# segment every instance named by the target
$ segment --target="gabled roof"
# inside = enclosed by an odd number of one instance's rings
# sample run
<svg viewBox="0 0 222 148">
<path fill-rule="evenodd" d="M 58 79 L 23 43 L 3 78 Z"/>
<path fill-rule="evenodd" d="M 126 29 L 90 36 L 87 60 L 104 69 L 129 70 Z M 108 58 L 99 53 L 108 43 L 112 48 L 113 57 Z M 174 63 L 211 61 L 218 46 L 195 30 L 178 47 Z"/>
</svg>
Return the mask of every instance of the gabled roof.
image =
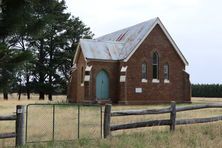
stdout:
<svg viewBox="0 0 222 148">
<path fill-rule="evenodd" d="M 80 45 L 84 56 L 87 61 L 87 59 L 106 60 L 122 60 L 126 62 L 127 62 L 129 58 L 130 58 L 140 45 L 158 23 L 164 32 L 176 51 L 186 66 L 188 63 L 171 37 L 167 31 L 158 17 L 153 19 L 152 19 L 124 29 L 115 32 L 99 37 L 95 39 L 80 39 Z M 76 55 L 80 51 L 78 47 Z M 75 63 L 75 59 L 74 57 L 74 61 Z"/>
</svg>

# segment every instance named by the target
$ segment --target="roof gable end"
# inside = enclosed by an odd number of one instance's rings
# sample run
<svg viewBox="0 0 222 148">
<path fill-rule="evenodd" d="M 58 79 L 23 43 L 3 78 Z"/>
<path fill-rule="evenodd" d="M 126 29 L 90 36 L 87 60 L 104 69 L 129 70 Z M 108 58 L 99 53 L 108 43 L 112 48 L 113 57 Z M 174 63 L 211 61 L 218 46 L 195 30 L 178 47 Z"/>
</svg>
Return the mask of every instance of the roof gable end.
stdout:
<svg viewBox="0 0 222 148">
<path fill-rule="evenodd" d="M 153 30 L 156 25 L 159 25 L 160 27 L 163 31 L 166 36 L 170 42 L 171 43 L 178 54 L 180 58 L 181 58 L 185 65 L 188 65 L 188 62 L 187 61 L 180 50 L 179 49 L 178 47 L 168 32 L 162 23 L 159 18 L 157 18 L 148 31 L 143 37 L 143 38 L 130 53 L 123 61 L 126 62 L 128 61 L 138 48 L 148 36 L 152 30 Z"/>
</svg>

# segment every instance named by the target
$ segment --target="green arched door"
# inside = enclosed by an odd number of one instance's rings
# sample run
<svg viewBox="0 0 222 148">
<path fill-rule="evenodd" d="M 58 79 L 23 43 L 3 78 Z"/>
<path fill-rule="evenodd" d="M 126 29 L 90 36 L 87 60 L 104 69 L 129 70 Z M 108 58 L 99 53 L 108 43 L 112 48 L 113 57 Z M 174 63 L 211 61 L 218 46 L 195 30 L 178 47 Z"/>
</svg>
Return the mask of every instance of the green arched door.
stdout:
<svg viewBox="0 0 222 148">
<path fill-rule="evenodd" d="M 109 98 L 109 78 L 107 72 L 106 72 L 103 70 L 102 70 L 97 74 L 96 79 L 96 98 L 98 99 L 102 99 L 104 100 Z"/>
</svg>

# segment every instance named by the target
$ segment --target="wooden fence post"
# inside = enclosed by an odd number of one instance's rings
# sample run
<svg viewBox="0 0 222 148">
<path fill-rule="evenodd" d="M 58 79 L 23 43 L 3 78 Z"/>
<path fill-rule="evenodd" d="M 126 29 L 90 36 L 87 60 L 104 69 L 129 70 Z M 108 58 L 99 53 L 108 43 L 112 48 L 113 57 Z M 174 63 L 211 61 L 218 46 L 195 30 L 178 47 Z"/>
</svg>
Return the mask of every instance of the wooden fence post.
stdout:
<svg viewBox="0 0 222 148">
<path fill-rule="evenodd" d="M 107 104 L 106 106 L 105 104 L 104 118 L 104 138 L 107 138 L 110 134 L 110 125 L 111 111 L 111 104 Z"/>
<path fill-rule="evenodd" d="M 176 120 L 176 102 L 174 101 L 171 102 L 171 107 L 170 120 L 171 122 L 170 127 L 170 131 L 174 131 L 175 130 Z"/>
<path fill-rule="evenodd" d="M 17 105 L 16 108 L 16 118 L 17 116 L 16 121 L 16 147 L 19 146 L 21 146 L 25 144 L 25 134 L 24 129 L 25 125 L 24 127 L 25 121 L 25 106 L 23 105 Z"/>
</svg>

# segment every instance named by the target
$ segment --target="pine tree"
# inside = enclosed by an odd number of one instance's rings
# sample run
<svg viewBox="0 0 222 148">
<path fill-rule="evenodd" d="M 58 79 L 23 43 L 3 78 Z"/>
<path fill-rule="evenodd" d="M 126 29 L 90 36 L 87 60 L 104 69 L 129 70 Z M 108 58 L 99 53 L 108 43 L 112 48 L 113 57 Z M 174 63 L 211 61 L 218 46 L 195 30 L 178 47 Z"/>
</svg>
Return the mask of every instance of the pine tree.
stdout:
<svg viewBox="0 0 222 148">
<path fill-rule="evenodd" d="M 67 85 L 69 77 L 69 71 L 72 65 L 72 59 L 80 38 L 91 38 L 93 35 L 89 27 L 86 27 L 84 23 L 77 17 L 71 17 L 70 13 L 65 13 L 66 7 L 64 0 L 52 0 L 48 1 L 42 0 L 23 0 L 16 2 L 13 0 L 3 0 L 4 6 L 3 15 L 0 25 L 0 38 L 7 48 L 5 49 L 15 49 L 20 53 L 28 51 L 32 53 L 32 60 L 26 63 L 14 72 L 13 77 L 17 76 L 18 77 L 13 79 L 13 90 L 18 90 L 19 95 L 26 87 L 27 97 L 30 98 L 30 91 L 35 92 L 39 94 L 39 99 L 44 99 L 45 94 L 48 94 L 48 99 L 51 100 L 54 93 L 66 93 Z"/>
<path fill-rule="evenodd" d="M 27 49 L 26 43 L 28 38 L 30 34 L 36 30 L 38 30 L 34 28 L 33 22 L 31 17 L 33 12 L 32 9 L 31 0 L 21 0 L 17 1 L 11 0 L 3 0 L 2 3 L 2 18 L 0 24 L 0 39 L 4 41 L 4 42 L 9 48 L 13 48 L 19 50 L 23 52 L 31 51 Z M 22 70 L 20 67 L 16 73 L 21 73 L 19 74 L 14 74 L 20 77 L 25 76 L 26 84 L 27 96 L 29 100 L 30 96 L 29 81 L 30 73 L 31 73 L 29 69 L 30 67 L 30 63 L 26 62 L 22 67 L 24 68 Z M 21 79 L 16 79 L 18 80 L 22 79 L 20 78 Z"/>
<path fill-rule="evenodd" d="M 8 93 L 10 89 L 10 86 L 15 78 L 15 72 L 17 67 L 21 65 L 24 61 L 29 59 L 30 57 L 31 59 L 31 54 L 28 52 L 19 52 L 18 50 L 14 49 L 10 49 L 5 45 L 2 42 L 0 45 L 0 82 L 0 89 L 2 89 L 3 93 L 3 97 L 4 99 L 8 99 Z"/>
</svg>

